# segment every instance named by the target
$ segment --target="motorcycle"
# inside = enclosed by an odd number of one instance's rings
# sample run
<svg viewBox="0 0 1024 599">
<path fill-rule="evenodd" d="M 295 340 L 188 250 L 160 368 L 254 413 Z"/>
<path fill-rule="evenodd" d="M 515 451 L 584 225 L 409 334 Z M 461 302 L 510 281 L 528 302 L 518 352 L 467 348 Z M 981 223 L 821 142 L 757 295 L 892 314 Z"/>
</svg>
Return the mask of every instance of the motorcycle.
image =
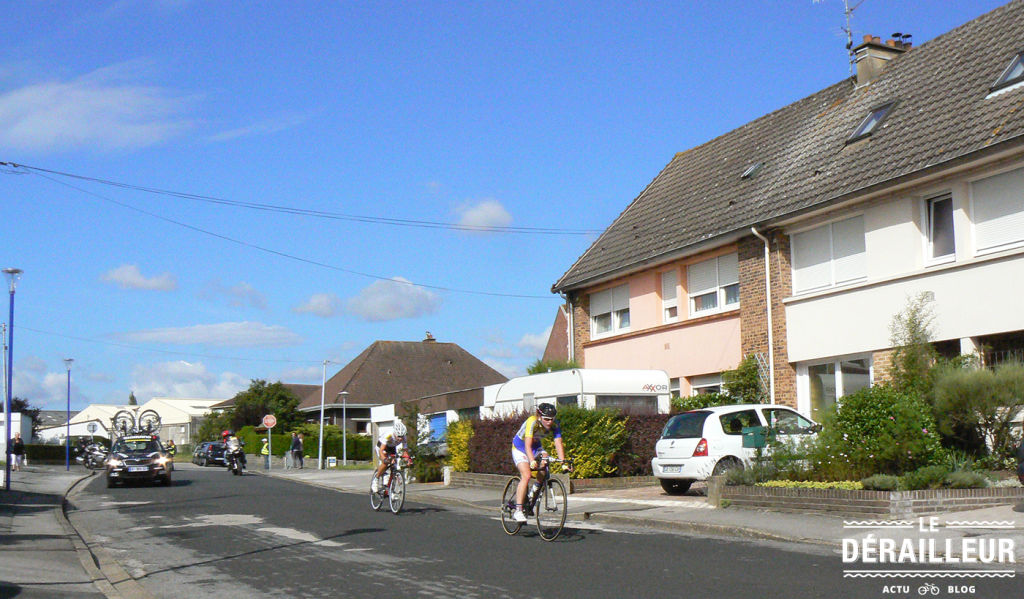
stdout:
<svg viewBox="0 0 1024 599">
<path fill-rule="evenodd" d="M 225 448 L 224 456 L 226 465 L 229 471 L 235 475 L 241 475 L 246 465 L 246 461 L 243 449 L 244 443 L 239 441 L 237 438 L 231 438 L 228 442 Z"/>
<path fill-rule="evenodd" d="M 104 469 L 107 456 L 107 452 L 105 447 L 98 443 L 92 443 L 80 448 L 81 455 L 76 456 L 76 462 L 92 470 Z"/>
</svg>

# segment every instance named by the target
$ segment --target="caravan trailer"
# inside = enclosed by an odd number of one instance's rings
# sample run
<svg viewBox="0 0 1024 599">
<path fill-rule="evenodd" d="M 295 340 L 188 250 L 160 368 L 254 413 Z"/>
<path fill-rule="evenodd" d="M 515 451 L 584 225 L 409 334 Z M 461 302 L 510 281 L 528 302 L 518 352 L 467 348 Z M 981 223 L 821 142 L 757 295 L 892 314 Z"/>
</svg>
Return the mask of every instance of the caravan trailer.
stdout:
<svg viewBox="0 0 1024 599">
<path fill-rule="evenodd" d="M 482 417 L 500 416 L 516 412 L 532 412 L 539 403 L 551 403 L 560 407 L 569 405 L 593 409 L 608 408 L 618 408 L 650 413 L 668 413 L 670 409 L 670 393 L 669 378 L 666 372 L 661 370 L 573 369 L 512 378 L 505 383 L 484 387 L 484 404 L 480 409 Z"/>
</svg>

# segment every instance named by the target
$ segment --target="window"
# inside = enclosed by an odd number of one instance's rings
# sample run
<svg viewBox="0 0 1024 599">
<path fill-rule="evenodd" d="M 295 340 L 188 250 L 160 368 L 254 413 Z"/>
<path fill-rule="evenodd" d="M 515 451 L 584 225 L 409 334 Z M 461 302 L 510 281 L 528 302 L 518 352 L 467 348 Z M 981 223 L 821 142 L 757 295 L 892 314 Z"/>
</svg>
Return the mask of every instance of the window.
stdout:
<svg viewBox="0 0 1024 599">
<path fill-rule="evenodd" d="M 860 358 L 856 359 L 845 359 L 804 366 L 807 383 L 807 397 L 811 419 L 821 423 L 827 410 L 836 404 L 838 399 L 870 386 L 870 358 Z"/>
<path fill-rule="evenodd" d="M 569 396 L 560 396 L 556 398 L 556 407 L 578 407 L 578 396 L 574 395 Z"/>
<path fill-rule="evenodd" d="M 703 375 L 691 377 L 691 395 L 696 396 L 711 393 L 722 393 L 721 374 L 712 374 L 710 375 Z"/>
<path fill-rule="evenodd" d="M 761 423 L 754 409 L 726 414 L 722 414 L 719 419 L 723 432 L 728 435 L 742 435 L 742 428 L 761 426 Z"/>
<path fill-rule="evenodd" d="M 763 411 L 771 427 L 779 434 L 785 435 L 794 434 L 805 434 L 813 432 L 814 428 L 814 424 L 796 412 L 783 408 L 771 408 Z"/>
<path fill-rule="evenodd" d="M 1003 89 L 1024 81 L 1024 52 L 1019 52 L 1013 58 L 1010 63 L 992 86 L 991 91 Z"/>
<path fill-rule="evenodd" d="M 597 337 L 627 331 L 630 326 L 629 299 L 629 291 L 628 284 L 610 289 L 595 293 L 591 295 L 591 306 L 592 336 Z"/>
<path fill-rule="evenodd" d="M 877 130 L 895 105 L 895 101 L 872 109 L 869 114 L 848 139 L 846 143 L 851 143 L 867 137 Z"/>
<path fill-rule="evenodd" d="M 677 278 L 677 272 L 674 270 L 664 272 L 661 276 L 662 288 L 663 323 L 672 323 L 678 320 Z"/>
<path fill-rule="evenodd" d="M 738 255 L 734 253 L 721 256 L 688 266 L 688 288 L 691 314 L 708 313 L 738 307 L 739 301 L 739 288 Z"/>
<path fill-rule="evenodd" d="M 595 395 L 595 409 L 617 409 L 638 414 L 657 414 L 657 397 L 651 396 L 630 396 L 626 395 L 622 396 L 612 395 Z"/>
<path fill-rule="evenodd" d="M 947 194 L 942 196 L 926 200 L 927 218 L 928 258 L 932 261 L 949 261 L 955 257 L 955 247 L 952 200 L 951 195 Z"/>
<path fill-rule="evenodd" d="M 680 382 L 680 378 L 670 378 L 670 396 L 673 398 L 679 398 L 681 395 Z"/>
<path fill-rule="evenodd" d="M 851 218 L 791 235 L 791 245 L 794 292 L 797 294 L 866 280 L 866 266 L 863 215 Z"/>
<path fill-rule="evenodd" d="M 1024 240 L 1024 167 L 970 183 L 973 208 L 974 235 L 978 252 L 998 251 L 1009 247 L 1021 245 Z"/>
</svg>

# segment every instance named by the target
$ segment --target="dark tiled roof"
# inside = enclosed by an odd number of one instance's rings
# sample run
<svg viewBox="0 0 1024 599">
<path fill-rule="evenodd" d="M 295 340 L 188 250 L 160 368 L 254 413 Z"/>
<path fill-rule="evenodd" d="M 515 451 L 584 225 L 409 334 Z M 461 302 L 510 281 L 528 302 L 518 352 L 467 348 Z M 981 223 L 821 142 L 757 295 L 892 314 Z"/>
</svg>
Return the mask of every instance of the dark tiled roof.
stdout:
<svg viewBox="0 0 1024 599">
<path fill-rule="evenodd" d="M 552 291 L 564 291 L 614 277 L 644 265 L 670 259 L 702 245 L 747 232 L 751 226 L 766 225 L 806 210 L 857 197 L 876 187 L 930 173 L 956 160 L 1024 142 L 1024 90 L 1018 89 L 987 99 L 991 86 L 1016 53 L 1024 47 L 1024 0 L 1015 1 L 893 59 L 875 82 L 856 90 L 852 80 L 841 82 L 688 151 L 676 155 L 666 167 L 553 286 Z M 880 128 L 866 140 L 848 145 L 845 141 L 873 107 L 895 100 L 899 102 Z M 741 173 L 759 161 L 765 165 L 757 177 L 741 180 Z"/>
<path fill-rule="evenodd" d="M 325 386 L 324 399 L 327 404 L 336 403 L 337 394 L 343 390 L 349 393 L 346 402 L 350 404 L 386 404 L 506 382 L 508 379 L 454 343 L 442 343 L 433 341 L 415 342 L 376 341 L 329 380 Z M 320 393 L 316 392 L 306 398 L 299 406 L 299 410 L 319 407 Z"/>
</svg>

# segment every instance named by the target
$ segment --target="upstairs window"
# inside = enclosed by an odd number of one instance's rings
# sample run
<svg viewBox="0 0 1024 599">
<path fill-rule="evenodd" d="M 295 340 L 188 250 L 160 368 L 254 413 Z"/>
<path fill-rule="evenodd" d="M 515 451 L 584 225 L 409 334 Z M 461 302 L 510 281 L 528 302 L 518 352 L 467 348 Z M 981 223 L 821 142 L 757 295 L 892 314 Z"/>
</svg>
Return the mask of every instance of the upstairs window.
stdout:
<svg viewBox="0 0 1024 599">
<path fill-rule="evenodd" d="M 662 288 L 663 323 L 673 323 L 678 321 L 677 272 L 674 270 L 664 272 L 661 276 Z"/>
<path fill-rule="evenodd" d="M 628 284 L 598 292 L 591 295 L 591 311 L 592 335 L 595 338 L 626 331 L 630 328 L 629 295 L 629 289 Z"/>
<path fill-rule="evenodd" d="M 926 200 L 928 255 L 929 260 L 933 262 L 946 262 L 955 259 L 955 246 L 952 199 L 950 194 L 944 195 Z"/>
<path fill-rule="evenodd" d="M 1017 84 L 1024 81 L 1024 51 L 1016 54 L 1013 58 L 1010 63 L 992 86 L 991 91 L 997 91 Z"/>
<path fill-rule="evenodd" d="M 688 289 L 691 314 L 695 315 L 709 313 L 737 307 L 739 302 L 738 254 L 732 253 L 690 265 L 688 269 Z"/>
<path fill-rule="evenodd" d="M 896 103 L 891 102 L 886 104 L 873 108 L 867 116 L 848 139 L 846 143 L 851 143 L 867 137 L 877 131 Z"/>
<path fill-rule="evenodd" d="M 971 183 L 972 215 L 976 248 L 979 253 L 999 251 L 1024 244 L 1024 168 L 1003 173 Z"/>
<path fill-rule="evenodd" d="M 713 374 L 694 376 L 690 378 L 691 390 L 691 395 L 694 396 L 715 393 L 722 393 L 722 381 L 720 373 Z"/>
<path fill-rule="evenodd" d="M 862 281 L 866 279 L 866 263 L 864 225 L 863 216 L 857 216 L 791 235 L 791 248 L 794 292 L 798 294 Z"/>
</svg>

